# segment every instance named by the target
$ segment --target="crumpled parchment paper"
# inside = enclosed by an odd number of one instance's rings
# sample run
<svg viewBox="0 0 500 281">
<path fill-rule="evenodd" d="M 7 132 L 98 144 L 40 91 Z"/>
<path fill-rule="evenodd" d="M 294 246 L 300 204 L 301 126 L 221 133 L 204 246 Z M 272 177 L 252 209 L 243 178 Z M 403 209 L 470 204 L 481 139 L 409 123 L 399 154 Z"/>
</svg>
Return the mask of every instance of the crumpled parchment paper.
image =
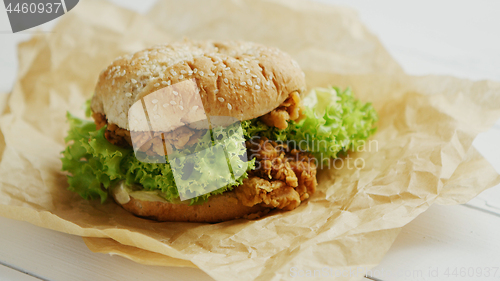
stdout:
<svg viewBox="0 0 500 281">
<path fill-rule="evenodd" d="M 333 274 L 374 267 L 389 249 L 402 227 L 434 203 L 445 204 L 464 203 L 485 189 L 500 183 L 500 178 L 491 166 L 472 146 L 473 137 L 491 126 L 500 116 L 500 83 L 488 81 L 475 82 L 444 76 L 413 77 L 404 74 L 399 66 L 349 9 L 302 1 L 267 0 L 160 1 L 146 17 L 99 0 L 87 0 L 82 2 L 60 20 L 52 33 L 35 35 L 32 39 L 19 45 L 19 72 L 11 95 L 0 100 L 0 215 L 52 229 L 82 236 L 91 250 L 121 255 L 145 264 L 179 266 L 196 266 L 217 280 L 278 280 L 290 278 L 291 268 L 321 270 L 326 267 Z M 184 38 L 245 39 L 279 47 L 293 56 L 305 71 L 309 87 L 332 85 L 343 87 L 351 86 L 360 100 L 373 102 L 380 115 L 377 133 L 363 149 L 352 153 L 334 166 L 319 172 L 317 193 L 293 212 L 277 212 L 255 221 L 238 220 L 215 224 L 187 223 L 160 223 L 134 217 L 112 202 L 86 201 L 67 189 L 66 178 L 61 171 L 60 153 L 64 148 L 64 137 L 68 127 L 65 121 L 66 110 L 83 117 L 83 102 L 91 96 L 99 72 L 116 57 L 155 44 L 168 42 Z M 363 274 L 348 275 L 337 280 L 359 280 Z"/>
</svg>

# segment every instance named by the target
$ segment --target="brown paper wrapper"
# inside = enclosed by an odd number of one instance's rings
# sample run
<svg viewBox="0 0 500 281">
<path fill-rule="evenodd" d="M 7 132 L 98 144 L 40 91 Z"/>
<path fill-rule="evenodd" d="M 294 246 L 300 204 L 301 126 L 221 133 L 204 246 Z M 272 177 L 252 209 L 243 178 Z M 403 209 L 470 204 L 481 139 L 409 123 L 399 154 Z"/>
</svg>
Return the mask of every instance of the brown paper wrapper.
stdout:
<svg viewBox="0 0 500 281">
<path fill-rule="evenodd" d="M 131 246 L 121 244 L 112 239 L 108 238 L 82 237 L 83 239 L 89 249 L 94 252 L 99 253 L 105 253 L 122 256 L 139 263 L 147 265 L 160 266 L 188 267 L 197 268 L 192 262 L 186 260 L 178 259 L 168 256 Z"/>
<path fill-rule="evenodd" d="M 500 116 L 500 84 L 489 81 L 475 82 L 443 76 L 412 77 L 405 75 L 375 37 L 369 33 L 351 10 L 301 1 L 260 0 L 232 1 L 162 1 L 145 17 L 100 1 L 86 0 L 62 18 L 53 33 L 38 35 L 19 45 L 19 72 L 12 94 L 0 102 L 0 215 L 29 222 L 39 226 L 86 237 L 85 241 L 91 250 L 116 254 L 147 264 L 177 266 L 196 266 L 218 280 L 278 280 L 290 278 L 290 268 L 319 270 L 325 267 L 335 270 L 368 269 L 380 262 L 403 226 L 434 203 L 445 204 L 464 203 L 485 189 L 500 183 L 500 178 L 488 162 L 482 158 L 472 146 L 473 137 L 490 127 Z M 67 189 L 66 177 L 61 171 L 60 153 L 65 145 L 63 140 L 68 127 L 65 121 L 66 110 L 83 117 L 83 102 L 91 96 L 99 72 L 116 57 L 151 45 L 184 38 L 245 39 L 279 47 L 292 55 L 305 71 L 309 87 L 332 85 L 351 86 L 361 101 L 372 101 L 380 116 L 377 133 L 371 140 L 374 145 L 349 154 L 352 162 L 350 167 L 345 157 L 343 167 L 338 166 L 318 172 L 318 192 L 293 212 L 274 212 L 258 220 L 237 220 L 216 224 L 186 223 L 160 223 L 134 217 L 112 202 L 86 201 Z M 339 278 L 339 280 L 358 280 L 361 275 Z M 356 158 L 357 164 L 363 168 L 353 168 Z"/>
</svg>

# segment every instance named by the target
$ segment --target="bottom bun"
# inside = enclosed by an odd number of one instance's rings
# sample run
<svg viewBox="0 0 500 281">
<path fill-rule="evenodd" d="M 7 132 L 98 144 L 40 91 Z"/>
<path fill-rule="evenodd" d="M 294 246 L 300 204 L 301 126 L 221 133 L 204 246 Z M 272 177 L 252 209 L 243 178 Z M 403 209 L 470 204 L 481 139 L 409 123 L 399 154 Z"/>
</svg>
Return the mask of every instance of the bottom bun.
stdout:
<svg viewBox="0 0 500 281">
<path fill-rule="evenodd" d="M 255 219 L 269 212 L 270 208 L 261 205 L 257 205 L 250 207 L 242 205 L 235 196 L 234 192 L 227 192 L 222 194 L 209 197 L 208 201 L 199 205 L 177 204 L 167 202 L 155 201 L 145 201 L 130 197 L 130 201 L 121 205 L 124 209 L 137 216 L 159 221 L 182 222 L 198 222 L 213 223 L 231 220 L 241 218 Z"/>
</svg>

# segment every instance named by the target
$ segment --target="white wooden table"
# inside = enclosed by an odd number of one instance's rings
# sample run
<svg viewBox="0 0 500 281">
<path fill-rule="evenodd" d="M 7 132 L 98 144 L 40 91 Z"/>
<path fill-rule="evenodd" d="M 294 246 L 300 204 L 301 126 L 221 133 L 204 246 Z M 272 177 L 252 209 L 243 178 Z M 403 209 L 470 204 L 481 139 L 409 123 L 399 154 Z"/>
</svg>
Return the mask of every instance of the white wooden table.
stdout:
<svg viewBox="0 0 500 281">
<path fill-rule="evenodd" d="M 399 1 L 395 0 L 319 0 L 325 2 L 351 6 L 358 10 L 362 19 L 371 30 L 381 38 L 382 42 L 408 73 L 417 75 L 430 74 L 444 74 L 477 80 L 484 79 L 500 80 L 500 1 L 486 0 L 466 1 L 440 0 Z M 372 280 L 500 280 L 500 185 L 484 192 L 466 204 L 453 206 L 433 206 L 404 228 L 384 260 L 374 269 Z M 197 269 L 144 266 L 120 257 L 91 253 L 79 237 L 36 227 L 30 224 L 0 217 L 0 280 L 18 280 L 22 281 L 45 280 L 63 281 L 70 280 L 212 280 L 209 276 Z M 30 37 L 30 32 L 20 34 L 11 34 L 4 8 L 0 4 L 0 93 L 9 91 L 15 76 L 16 65 L 15 44 Z M 478 137 L 473 145 L 500 171 L 500 121 L 494 128 Z M 154 1 L 127 1 L 113 0 L 118 4 L 143 12 L 150 8 Z M 460 277 L 461 272 L 482 270 L 482 277 Z M 49 31 L 55 22 L 50 22 L 42 26 L 42 30 Z M 488 270 L 491 276 L 485 276 Z"/>
</svg>

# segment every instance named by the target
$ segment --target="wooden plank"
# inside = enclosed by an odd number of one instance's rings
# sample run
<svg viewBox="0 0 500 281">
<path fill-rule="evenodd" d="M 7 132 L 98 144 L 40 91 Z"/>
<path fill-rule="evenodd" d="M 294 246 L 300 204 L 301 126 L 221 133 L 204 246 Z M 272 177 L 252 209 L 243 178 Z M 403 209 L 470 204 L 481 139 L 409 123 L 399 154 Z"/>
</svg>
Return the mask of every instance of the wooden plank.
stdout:
<svg viewBox="0 0 500 281">
<path fill-rule="evenodd" d="M 482 156 L 488 160 L 493 166 L 496 170 L 496 171 L 500 173 L 500 130 L 495 127 L 485 132 L 480 134 L 476 138 L 473 143 L 474 147 L 480 152 Z"/>
<path fill-rule="evenodd" d="M 496 171 L 500 173 L 500 128 L 495 127 L 477 136 L 473 144 L 480 153 L 492 164 Z M 474 208 L 484 210 L 485 212 L 494 213 L 500 216 L 500 185 L 483 192 L 466 204 L 467 205 Z"/>
<path fill-rule="evenodd" d="M 500 52 L 500 36 L 497 36 L 500 19 L 495 13 L 500 10 L 500 2 L 488 0 L 464 1 L 446 0 L 437 1 L 431 0 L 409 1 L 383 0 L 374 1 L 370 0 L 318 0 L 328 3 L 345 5 L 356 9 L 359 13 L 361 19 L 372 32 L 377 35 L 394 58 L 400 62 L 407 73 L 415 75 L 440 74 L 472 79 L 489 79 L 500 81 Z"/>
<path fill-rule="evenodd" d="M 13 268 L 20 269 L 30 274 L 47 280 L 56 281 L 83 280 L 103 281 L 120 280 L 124 281 L 133 280 L 214 280 L 199 269 L 150 266 L 138 264 L 122 257 L 96 253 L 92 253 L 85 245 L 80 237 L 41 228 L 27 223 L 0 217 L 0 264 L 6 264 Z M 5 275 L 0 270 L 0 281 L 5 279 L 10 275 Z"/>
<path fill-rule="evenodd" d="M 488 214 L 482 211 L 469 208 L 463 205 L 447 206 L 434 205 L 409 224 L 405 226 L 388 253 L 383 260 L 374 270 L 378 270 L 379 279 L 387 281 L 425 280 L 429 281 L 452 280 L 460 281 L 473 280 L 500 280 L 500 240 L 497 235 L 500 231 L 500 217 L 493 214 Z M 460 276 L 460 272 L 465 270 L 465 276 Z M 456 268 L 458 276 L 452 275 Z M 475 270 L 472 277 L 468 271 Z M 490 271 L 490 276 L 486 276 L 486 271 Z M 478 276 L 480 271 L 483 276 Z M 496 276 L 492 275 L 495 270 Z"/>
<path fill-rule="evenodd" d="M 7 266 L 3 265 L 0 264 L 0 280 L 5 281 L 37 281 L 44 280 L 35 277 L 28 274 L 12 268 Z"/>
</svg>

